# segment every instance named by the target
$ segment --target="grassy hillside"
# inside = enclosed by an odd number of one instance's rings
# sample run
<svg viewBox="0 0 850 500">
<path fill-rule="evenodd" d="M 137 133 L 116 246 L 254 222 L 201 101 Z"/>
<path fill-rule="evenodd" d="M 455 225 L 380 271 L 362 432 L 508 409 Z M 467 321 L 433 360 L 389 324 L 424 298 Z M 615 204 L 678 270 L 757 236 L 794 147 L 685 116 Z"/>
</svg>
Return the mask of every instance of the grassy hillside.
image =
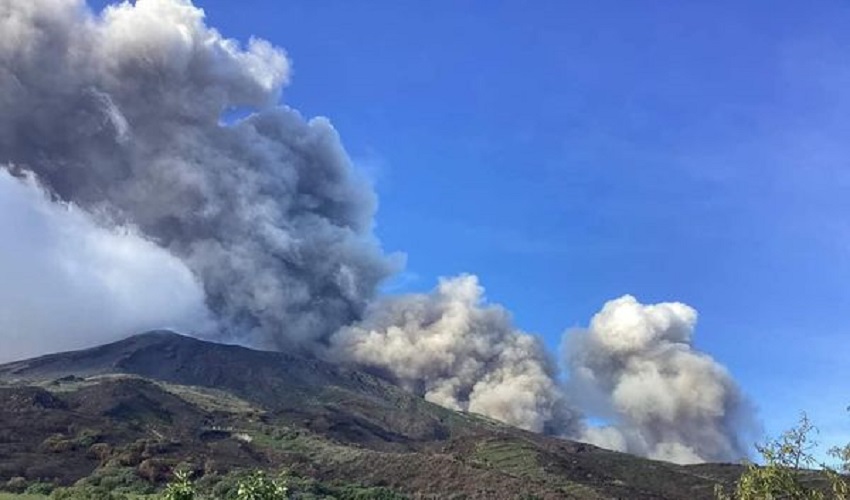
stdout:
<svg viewBox="0 0 850 500">
<path fill-rule="evenodd" d="M 715 484 L 732 482 L 740 471 L 738 466 L 683 467 L 599 449 L 593 446 L 526 432 L 475 415 L 453 412 L 429 403 L 374 376 L 322 363 L 318 360 L 208 343 L 171 334 L 157 333 L 94 349 L 0 366 L 0 489 L 14 492 L 69 485 L 138 494 L 154 493 L 177 467 L 190 470 L 208 492 L 224 492 L 243 469 L 287 471 L 297 498 L 554 498 L 710 499 Z"/>
</svg>

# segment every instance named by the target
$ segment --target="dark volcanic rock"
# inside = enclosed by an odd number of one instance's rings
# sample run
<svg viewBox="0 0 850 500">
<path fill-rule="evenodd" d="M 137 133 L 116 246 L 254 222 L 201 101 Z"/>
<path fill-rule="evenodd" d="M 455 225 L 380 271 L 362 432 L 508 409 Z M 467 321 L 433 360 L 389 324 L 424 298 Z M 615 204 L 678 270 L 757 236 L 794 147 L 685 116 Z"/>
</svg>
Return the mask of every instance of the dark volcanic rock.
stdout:
<svg viewBox="0 0 850 500">
<path fill-rule="evenodd" d="M 258 351 L 239 346 L 211 343 L 165 331 L 157 331 L 139 335 L 117 342 L 90 349 L 46 356 L 0 366 L 0 380 L 46 381 L 69 376 L 85 377 L 109 374 L 129 374 L 176 384 L 205 387 L 226 391 L 271 411 L 284 412 L 296 418 L 307 410 L 307 415 L 321 417 L 342 436 L 359 435 L 359 440 L 392 445 L 412 441 L 431 441 L 449 434 L 442 422 L 452 412 L 423 402 L 414 396 L 377 377 L 309 357 L 279 352 Z M 313 405 L 319 393 L 324 401 L 317 407 Z M 346 406 L 333 405 L 335 400 L 346 400 Z M 412 407 L 419 407 L 419 411 L 406 411 Z"/>
<path fill-rule="evenodd" d="M 152 332 L 91 349 L 57 354 L 0 366 L 0 380 L 13 386 L 0 387 L 0 485 L 14 476 L 69 484 L 100 467 L 130 467 L 147 480 L 162 481 L 178 463 L 191 463 L 201 473 L 224 472 L 237 467 L 287 468 L 297 475 L 325 482 L 382 486 L 413 497 L 443 498 L 458 494 L 470 498 L 504 499 L 523 497 L 552 498 L 711 499 L 715 483 L 730 483 L 741 472 L 738 466 L 683 467 L 603 450 L 594 446 L 530 433 L 472 415 L 454 412 L 429 403 L 376 376 L 296 354 L 258 351 L 236 346 L 211 343 L 167 332 Z"/>
</svg>

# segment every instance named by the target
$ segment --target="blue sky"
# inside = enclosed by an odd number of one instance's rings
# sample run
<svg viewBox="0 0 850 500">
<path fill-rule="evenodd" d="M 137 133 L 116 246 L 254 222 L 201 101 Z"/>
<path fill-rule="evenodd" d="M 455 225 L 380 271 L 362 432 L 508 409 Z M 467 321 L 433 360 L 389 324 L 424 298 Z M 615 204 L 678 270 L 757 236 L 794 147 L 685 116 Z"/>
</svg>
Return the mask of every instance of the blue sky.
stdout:
<svg viewBox="0 0 850 500">
<path fill-rule="evenodd" d="M 407 253 L 408 271 L 389 287 L 395 292 L 431 289 L 437 277 L 469 271 L 480 276 L 491 300 L 511 308 L 519 325 L 542 336 L 554 351 L 565 328 L 586 324 L 604 302 L 630 292 L 644 302 L 679 300 L 700 310 L 696 344 L 727 365 L 756 404 L 767 431 L 775 433 L 792 423 L 804 408 L 822 428 L 822 440 L 850 439 L 850 421 L 843 411 L 850 402 L 850 325 L 850 78 L 850 4 L 840 1 L 584 2 L 393 1 L 195 1 L 207 11 L 209 23 L 233 38 L 263 37 L 288 50 L 295 72 L 283 100 L 305 114 L 330 116 L 355 162 L 373 179 L 380 198 L 377 232 L 387 250 Z"/>
</svg>

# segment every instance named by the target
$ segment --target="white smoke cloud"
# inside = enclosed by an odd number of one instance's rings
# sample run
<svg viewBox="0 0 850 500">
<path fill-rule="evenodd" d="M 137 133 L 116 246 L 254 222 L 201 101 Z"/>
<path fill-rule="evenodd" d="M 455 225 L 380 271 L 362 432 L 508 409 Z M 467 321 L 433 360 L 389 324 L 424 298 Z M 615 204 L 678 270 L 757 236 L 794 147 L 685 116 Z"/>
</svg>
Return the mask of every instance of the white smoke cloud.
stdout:
<svg viewBox="0 0 850 500">
<path fill-rule="evenodd" d="M 339 358 L 356 362 L 362 366 L 378 368 L 411 391 L 422 394 L 427 400 L 449 408 L 479 413 L 522 428 L 538 432 L 570 429 L 573 417 L 564 406 L 563 396 L 556 380 L 556 369 L 537 337 L 518 330 L 513 324 L 509 313 L 499 306 L 487 304 L 483 295 L 484 291 L 475 276 L 464 275 L 450 279 L 442 279 L 434 292 L 385 299 L 372 305 L 363 321 L 343 329 L 331 339 L 332 352 Z"/>
<path fill-rule="evenodd" d="M 740 435 L 748 424 L 749 408 L 737 385 L 725 368 L 709 356 L 694 349 L 692 339 L 698 312 L 683 303 L 640 304 L 634 297 L 626 296 L 609 302 L 592 319 L 588 329 L 569 332 L 565 337 L 565 360 L 570 379 L 571 395 L 587 408 L 613 420 L 614 426 L 587 430 L 582 438 L 601 446 L 680 463 L 737 460 L 748 454 Z"/>
<path fill-rule="evenodd" d="M 153 328 L 170 327 L 191 331 L 203 329 L 209 320 L 202 287 L 181 261 L 128 228 L 107 229 L 99 225 L 86 213 L 71 205 L 58 204 L 49 200 L 32 178 L 17 179 L 0 169 L 0 233 L 3 237 L 0 253 L 0 362 L 56 351 L 87 347 Z"/>
</svg>

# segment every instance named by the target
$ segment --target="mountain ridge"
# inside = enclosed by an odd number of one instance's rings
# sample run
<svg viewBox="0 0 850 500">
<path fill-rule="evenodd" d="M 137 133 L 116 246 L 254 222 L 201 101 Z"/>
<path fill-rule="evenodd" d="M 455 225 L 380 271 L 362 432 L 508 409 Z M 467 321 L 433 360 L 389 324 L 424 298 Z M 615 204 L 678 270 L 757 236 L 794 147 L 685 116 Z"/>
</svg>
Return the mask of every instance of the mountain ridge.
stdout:
<svg viewBox="0 0 850 500">
<path fill-rule="evenodd" d="M 218 344 L 166 331 L 153 331 L 101 346 L 29 359 L 0 365 L 0 429 L 8 430 L 0 438 L 0 485 L 14 477 L 68 484 L 110 470 L 131 470 L 151 484 L 159 484 L 178 464 L 191 462 L 200 475 L 211 478 L 241 467 L 274 469 L 283 468 L 311 481 L 381 487 L 411 498 L 519 498 L 523 495 L 551 498 L 709 499 L 716 483 L 728 484 L 741 472 L 737 466 L 712 465 L 688 467 L 643 459 L 582 443 L 526 432 L 474 414 L 451 411 L 426 401 L 377 376 L 297 354 L 255 350 L 241 346 Z M 71 464 L 64 472 L 57 463 Z"/>
</svg>

